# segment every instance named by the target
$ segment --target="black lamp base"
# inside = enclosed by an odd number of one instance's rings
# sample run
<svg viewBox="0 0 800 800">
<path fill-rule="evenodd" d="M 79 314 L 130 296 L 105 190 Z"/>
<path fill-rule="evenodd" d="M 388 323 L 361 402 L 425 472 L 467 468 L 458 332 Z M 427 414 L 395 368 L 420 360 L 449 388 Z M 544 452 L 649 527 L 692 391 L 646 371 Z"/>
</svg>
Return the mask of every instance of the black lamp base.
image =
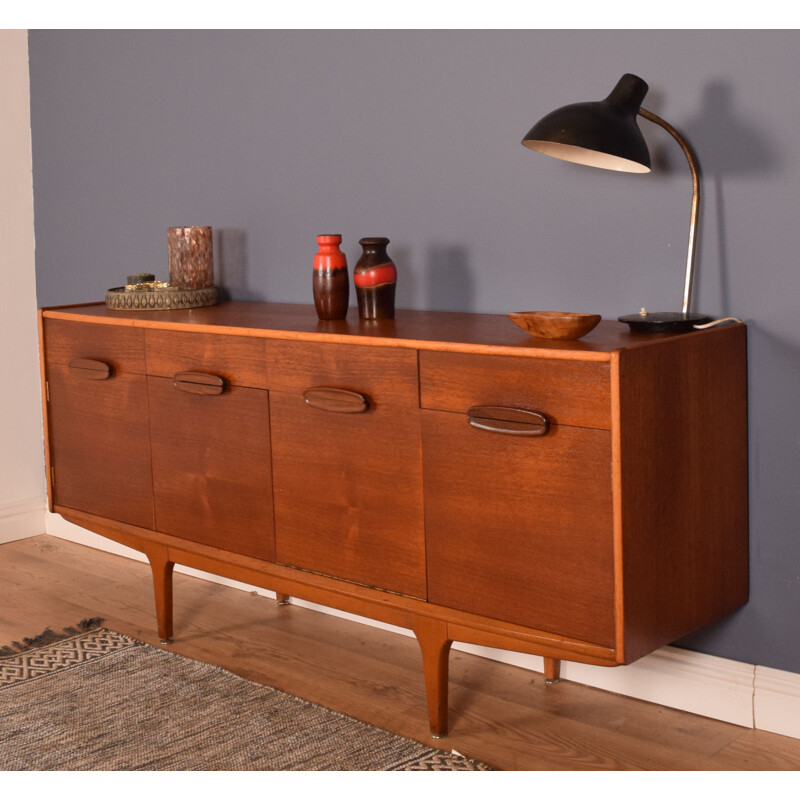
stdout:
<svg viewBox="0 0 800 800">
<path fill-rule="evenodd" d="M 666 332 L 675 333 L 693 331 L 695 325 L 708 323 L 712 321 L 710 317 L 696 313 L 666 312 L 645 312 L 618 317 L 619 321 L 629 325 L 631 332 L 644 332 L 653 333 Z"/>
</svg>

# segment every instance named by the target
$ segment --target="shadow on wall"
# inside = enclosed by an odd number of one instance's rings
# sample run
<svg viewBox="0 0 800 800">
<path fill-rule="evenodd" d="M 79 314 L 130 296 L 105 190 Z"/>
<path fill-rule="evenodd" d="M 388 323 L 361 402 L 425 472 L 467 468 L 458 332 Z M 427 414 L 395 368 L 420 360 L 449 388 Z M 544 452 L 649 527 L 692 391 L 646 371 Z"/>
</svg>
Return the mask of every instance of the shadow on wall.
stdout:
<svg viewBox="0 0 800 800">
<path fill-rule="evenodd" d="M 684 124 L 675 124 L 679 132 L 685 136 L 696 156 L 702 180 L 700 236 L 705 228 L 707 236 L 715 234 L 716 241 L 719 308 L 723 315 L 736 313 L 736 309 L 730 308 L 728 241 L 723 183 L 725 178 L 739 175 L 768 173 L 777 169 L 778 162 L 762 126 L 748 122 L 734 106 L 732 91 L 728 83 L 718 80 L 705 85 L 698 113 Z M 686 165 L 678 148 L 668 138 L 660 137 L 658 145 L 651 149 L 654 172 L 669 175 L 682 172 Z M 711 221 L 712 213 L 715 218 L 715 229 L 703 224 L 703 217 Z M 661 106 L 660 97 L 656 93 L 652 106 Z M 698 278 L 707 273 L 698 263 Z M 708 206 L 709 194 L 715 201 L 713 209 Z M 645 102 L 645 107 L 651 107 L 651 103 Z M 698 258 L 703 253 L 699 247 Z"/>
<path fill-rule="evenodd" d="M 230 299 L 232 292 L 239 300 L 248 301 L 261 301 L 265 299 L 261 293 L 251 290 L 248 286 L 248 272 L 246 232 L 240 229 L 224 228 L 214 228 L 215 256 L 215 282 L 220 289 L 221 299 L 226 300 Z"/>
<path fill-rule="evenodd" d="M 410 248 L 401 245 L 396 247 L 390 243 L 388 253 L 397 268 L 397 283 L 395 304 L 397 309 L 416 308 L 416 299 L 417 274 L 414 266 Z M 355 297 L 354 290 L 351 295 L 351 305 Z M 352 265 L 355 266 L 355 260 Z"/>
<path fill-rule="evenodd" d="M 729 83 L 714 80 L 705 87 L 699 113 L 685 124 L 682 131 L 698 151 L 701 170 L 707 186 L 712 187 L 716 203 L 716 240 L 718 257 L 719 295 L 720 310 L 724 314 L 736 314 L 736 309 L 731 308 L 728 278 L 729 274 L 728 239 L 725 210 L 724 178 L 752 174 L 763 174 L 775 171 L 778 167 L 778 160 L 765 132 L 765 127 L 747 121 L 734 106 L 733 94 Z M 706 228 L 709 236 L 713 230 Z"/>
<path fill-rule="evenodd" d="M 779 164 L 764 132 L 764 125 L 751 124 L 735 109 L 730 85 L 719 80 L 706 84 L 699 107 L 699 112 L 684 123 L 671 118 L 667 118 L 688 140 L 694 149 L 703 174 L 721 176 L 761 173 L 775 170 Z M 650 144 L 654 174 L 672 174 L 683 171 L 685 161 L 679 150 L 669 137 L 659 135 L 658 141 Z M 661 93 L 650 91 L 643 105 L 661 116 Z M 640 128 L 648 133 L 647 140 L 652 141 L 650 134 L 656 129 L 648 123 L 642 124 L 640 119 Z"/>
<path fill-rule="evenodd" d="M 389 253 L 397 267 L 398 273 L 396 308 L 422 308 L 430 310 L 470 312 L 475 309 L 475 282 L 469 262 L 468 248 L 458 245 L 434 245 L 428 250 L 423 271 L 424 286 L 420 285 L 419 270 L 415 267 L 411 249 L 403 246 L 390 246 Z"/>
<path fill-rule="evenodd" d="M 464 246 L 432 246 L 429 252 L 425 270 L 426 280 L 426 302 L 428 308 L 449 311 L 474 311 L 475 303 L 475 290 L 474 279 L 470 268 L 468 251 Z"/>
<path fill-rule="evenodd" d="M 714 81 L 705 87 L 700 105 L 700 113 L 685 124 L 681 130 L 701 152 L 703 172 L 720 177 L 735 175 L 770 172 L 778 168 L 777 160 L 764 132 L 764 126 L 752 125 L 735 110 L 730 85 L 721 81 Z"/>
</svg>

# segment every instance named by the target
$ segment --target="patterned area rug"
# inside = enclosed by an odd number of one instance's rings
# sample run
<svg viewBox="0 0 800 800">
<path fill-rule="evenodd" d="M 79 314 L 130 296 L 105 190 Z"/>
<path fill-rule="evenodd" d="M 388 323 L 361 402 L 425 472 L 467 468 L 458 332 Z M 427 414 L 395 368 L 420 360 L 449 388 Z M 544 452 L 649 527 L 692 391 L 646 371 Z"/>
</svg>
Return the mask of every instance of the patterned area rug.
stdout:
<svg viewBox="0 0 800 800">
<path fill-rule="evenodd" d="M 240 770 L 479 771 L 492 769 L 461 756 L 425 746 L 235 675 L 223 669 L 184 658 L 102 628 L 87 631 L 100 621 L 88 620 L 60 635 L 47 631 L 42 636 L 0 649 L 0 770 L 123 770 Z"/>
</svg>

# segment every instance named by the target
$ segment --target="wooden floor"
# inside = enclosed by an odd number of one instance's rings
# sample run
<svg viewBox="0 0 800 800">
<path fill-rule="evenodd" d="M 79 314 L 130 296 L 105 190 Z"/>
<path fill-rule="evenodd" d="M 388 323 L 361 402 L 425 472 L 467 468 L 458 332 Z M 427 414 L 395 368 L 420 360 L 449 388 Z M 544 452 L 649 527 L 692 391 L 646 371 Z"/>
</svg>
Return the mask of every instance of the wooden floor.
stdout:
<svg viewBox="0 0 800 800">
<path fill-rule="evenodd" d="M 175 643 L 168 649 L 192 658 L 211 663 L 391 731 L 439 747 L 453 749 L 504 770 L 795 770 L 800 768 L 800 740 L 739 727 L 565 681 L 546 687 L 542 675 L 453 650 L 451 657 L 450 694 L 450 735 L 441 741 L 429 738 L 420 656 L 414 639 L 295 606 L 278 606 L 272 599 L 175 573 Z M 148 565 L 47 536 L 0 545 L 0 645 L 41 633 L 48 626 L 56 632 L 87 617 L 103 617 L 105 626 L 158 646 Z"/>
</svg>

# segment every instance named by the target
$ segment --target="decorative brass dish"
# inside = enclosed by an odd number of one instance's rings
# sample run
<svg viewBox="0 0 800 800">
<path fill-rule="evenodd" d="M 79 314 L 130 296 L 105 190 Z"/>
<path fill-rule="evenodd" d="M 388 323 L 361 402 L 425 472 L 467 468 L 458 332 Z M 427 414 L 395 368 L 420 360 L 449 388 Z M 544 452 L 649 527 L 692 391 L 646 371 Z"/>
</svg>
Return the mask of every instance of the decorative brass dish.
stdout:
<svg viewBox="0 0 800 800">
<path fill-rule="evenodd" d="M 219 294 L 216 286 L 197 289 L 180 289 L 176 287 L 139 289 L 126 287 L 113 288 L 107 291 L 106 298 L 107 308 L 130 311 L 147 311 L 189 309 L 214 305 L 219 302 Z"/>
<path fill-rule="evenodd" d="M 533 336 L 541 338 L 565 340 L 579 339 L 589 333 L 601 320 L 601 315 L 568 312 L 546 311 L 511 312 L 508 317 L 518 326 Z"/>
</svg>

